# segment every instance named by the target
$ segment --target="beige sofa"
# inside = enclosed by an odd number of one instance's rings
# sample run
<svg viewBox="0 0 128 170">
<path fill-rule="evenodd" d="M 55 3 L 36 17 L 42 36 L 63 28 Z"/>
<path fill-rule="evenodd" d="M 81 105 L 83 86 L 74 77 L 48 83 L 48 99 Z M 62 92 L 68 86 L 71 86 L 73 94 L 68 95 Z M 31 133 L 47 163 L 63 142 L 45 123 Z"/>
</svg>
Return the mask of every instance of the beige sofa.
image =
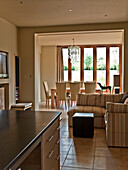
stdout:
<svg viewBox="0 0 128 170">
<path fill-rule="evenodd" d="M 106 103 L 109 102 L 119 103 L 122 98 L 124 94 L 84 94 L 80 93 L 82 94 L 78 94 L 77 103 L 77 105 L 72 107 L 67 113 L 68 115 L 68 120 L 69 126 L 72 126 L 72 116 L 77 112 L 94 113 L 94 127 L 99 128 L 105 128 L 105 124 L 104 117 L 106 110 Z"/>
</svg>

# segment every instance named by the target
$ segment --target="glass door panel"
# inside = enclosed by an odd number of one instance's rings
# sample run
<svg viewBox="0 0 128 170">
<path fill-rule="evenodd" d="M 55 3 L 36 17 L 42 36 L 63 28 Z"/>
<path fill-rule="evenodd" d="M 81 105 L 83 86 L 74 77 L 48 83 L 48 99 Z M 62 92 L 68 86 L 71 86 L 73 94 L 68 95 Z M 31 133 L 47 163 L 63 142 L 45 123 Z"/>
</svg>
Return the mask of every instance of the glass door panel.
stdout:
<svg viewBox="0 0 128 170">
<path fill-rule="evenodd" d="M 119 74 L 119 47 L 110 47 L 110 86 L 113 86 L 113 75 L 115 75 Z"/>
<path fill-rule="evenodd" d="M 106 86 L 106 47 L 97 47 L 97 82 L 100 82 L 102 86 Z"/>
<path fill-rule="evenodd" d="M 80 81 L 80 50 L 79 52 L 79 56 L 77 61 L 73 63 L 72 64 L 72 81 Z"/>
<path fill-rule="evenodd" d="M 84 81 L 93 81 L 93 48 L 84 48 Z"/>
</svg>

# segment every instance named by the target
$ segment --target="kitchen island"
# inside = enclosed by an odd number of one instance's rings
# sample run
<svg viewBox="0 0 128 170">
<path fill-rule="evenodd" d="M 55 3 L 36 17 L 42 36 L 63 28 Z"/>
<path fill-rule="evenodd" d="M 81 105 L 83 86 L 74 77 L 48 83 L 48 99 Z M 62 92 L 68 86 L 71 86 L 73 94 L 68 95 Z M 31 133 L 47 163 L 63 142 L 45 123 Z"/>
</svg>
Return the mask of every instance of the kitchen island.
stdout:
<svg viewBox="0 0 128 170">
<path fill-rule="evenodd" d="M 59 141 L 60 135 L 60 122 L 59 117 L 61 114 L 61 112 L 45 111 L 26 111 L 6 110 L 1 110 L 0 113 L 0 169 L 16 169 L 20 168 L 24 170 L 25 169 L 32 169 L 36 170 L 37 169 L 46 170 L 50 169 L 59 170 L 60 168 L 60 161 L 59 157 L 60 151 L 60 145 Z"/>
</svg>

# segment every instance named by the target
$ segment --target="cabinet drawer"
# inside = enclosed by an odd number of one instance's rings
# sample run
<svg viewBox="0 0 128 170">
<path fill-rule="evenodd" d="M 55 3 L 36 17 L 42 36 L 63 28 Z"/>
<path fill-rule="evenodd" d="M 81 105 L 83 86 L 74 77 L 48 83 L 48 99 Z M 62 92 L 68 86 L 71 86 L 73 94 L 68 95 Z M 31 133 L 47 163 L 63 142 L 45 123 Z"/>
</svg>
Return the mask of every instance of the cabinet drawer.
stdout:
<svg viewBox="0 0 128 170">
<path fill-rule="evenodd" d="M 53 135 L 52 140 L 48 141 L 50 140 L 46 140 L 44 144 L 43 143 L 43 148 L 44 156 L 48 156 L 48 154 L 52 151 L 50 150 L 54 150 L 53 149 L 58 142 L 59 145 L 59 132 L 56 130 Z"/>
<path fill-rule="evenodd" d="M 59 119 L 58 119 L 56 120 L 55 120 L 51 126 L 44 132 L 43 136 L 43 140 L 44 142 L 52 140 L 52 135 L 53 137 L 54 131 L 55 133 L 58 128 L 59 130 Z"/>
<path fill-rule="evenodd" d="M 57 145 L 56 143 L 53 149 L 54 150 L 51 150 L 48 154 L 44 155 L 44 159 L 43 164 L 44 162 L 43 167 L 43 169 L 46 170 L 52 170 L 55 168 L 53 167 L 58 167 L 60 165 L 59 160 L 60 162 L 59 156 L 60 152 L 59 154 L 59 144 L 60 146 L 59 142 Z M 60 169 L 55 169 L 58 170 Z"/>
</svg>

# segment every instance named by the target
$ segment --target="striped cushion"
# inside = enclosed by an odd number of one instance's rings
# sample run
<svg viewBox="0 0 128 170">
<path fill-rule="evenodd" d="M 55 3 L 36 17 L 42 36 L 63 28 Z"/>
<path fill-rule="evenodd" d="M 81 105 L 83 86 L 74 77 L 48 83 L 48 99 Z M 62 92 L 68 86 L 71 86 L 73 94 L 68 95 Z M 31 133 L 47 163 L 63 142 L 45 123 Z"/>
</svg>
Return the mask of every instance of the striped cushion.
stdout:
<svg viewBox="0 0 128 170">
<path fill-rule="evenodd" d="M 77 106 L 82 106 L 87 105 L 87 101 L 88 95 L 86 94 L 79 93 L 77 99 Z"/>
<path fill-rule="evenodd" d="M 96 106 L 96 98 L 97 94 L 88 94 L 87 103 L 88 106 Z"/>
<path fill-rule="evenodd" d="M 114 98 L 113 96 L 115 95 L 109 94 L 101 94 L 101 99 L 100 106 L 102 107 L 106 107 L 106 102 L 113 102 Z"/>
<path fill-rule="evenodd" d="M 124 94 L 124 93 L 120 94 L 115 94 L 113 95 L 114 99 L 114 101 L 112 102 L 116 103 L 120 103 L 121 100 Z"/>
<path fill-rule="evenodd" d="M 96 101 L 97 97 L 98 99 L 97 94 L 83 94 L 79 93 L 78 95 L 77 102 L 77 106 L 96 106 L 96 103 L 97 99 Z M 99 101 L 100 103 L 100 99 L 99 97 Z"/>
<path fill-rule="evenodd" d="M 100 106 L 101 100 L 101 94 L 97 94 L 96 97 L 96 106 Z"/>
</svg>

